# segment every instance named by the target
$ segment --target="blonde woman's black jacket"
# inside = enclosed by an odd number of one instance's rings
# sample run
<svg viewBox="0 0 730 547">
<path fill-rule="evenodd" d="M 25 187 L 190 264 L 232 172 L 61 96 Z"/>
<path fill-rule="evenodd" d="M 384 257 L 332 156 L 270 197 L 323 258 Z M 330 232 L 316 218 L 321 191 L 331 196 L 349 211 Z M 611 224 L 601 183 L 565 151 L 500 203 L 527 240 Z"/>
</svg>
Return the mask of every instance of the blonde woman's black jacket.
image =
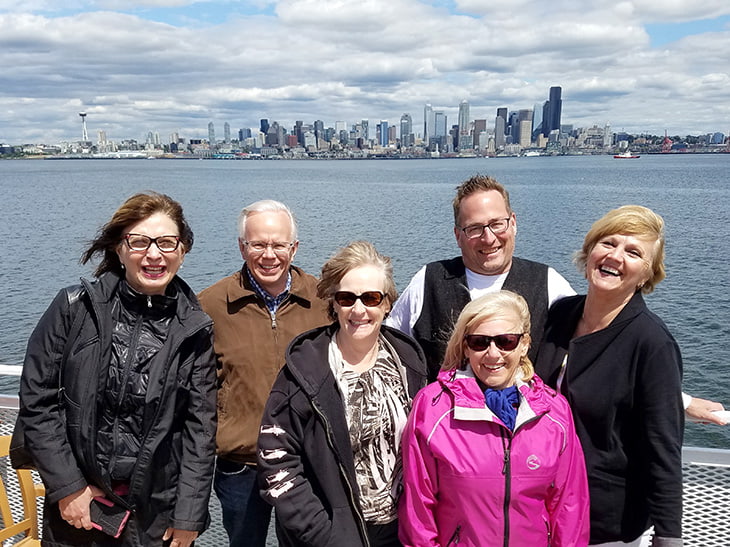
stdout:
<svg viewBox="0 0 730 547">
<path fill-rule="evenodd" d="M 130 483 L 126 502 L 112 492 L 107 471 L 98 465 L 96 431 L 111 350 L 112 308 L 121 278 L 108 272 L 92 282 L 82 279 L 82 284 L 61 290 L 42 317 L 29 340 L 21 381 L 19 419 L 25 431 L 25 441 L 46 486 L 46 502 L 43 537 L 44 545 L 89 545 L 110 540 L 100 532 L 74 529 L 61 519 L 57 504 L 60 499 L 90 484 L 102 488 L 109 499 L 132 510 L 132 517 L 117 545 L 162 545 L 161 538 L 167 526 L 201 532 L 209 525 L 208 504 L 214 464 L 216 417 L 215 359 L 212 348 L 212 321 L 202 312 L 193 291 L 177 276 L 172 283 L 177 294 L 177 305 L 166 340 L 151 367 L 144 411 L 144 437 Z M 75 321 L 77 336 L 67 342 L 66 338 Z M 68 357 L 62 371 L 61 364 L 65 348 Z M 154 306 L 155 296 L 148 301 Z"/>
<path fill-rule="evenodd" d="M 555 387 L 566 352 L 568 359 L 561 391 L 569 401 L 586 460 L 591 504 L 591 543 L 634 540 L 653 524 L 656 536 L 653 545 L 661 547 L 681 545 L 682 495 L 682 466 L 681 453 L 684 423 L 684 413 L 681 398 L 682 360 L 678 345 L 663 322 L 647 308 L 641 293 L 637 292 L 608 327 L 594 333 L 572 338 L 583 311 L 586 296 L 574 296 L 559 300 L 550 309 L 546 331 L 535 364 L 536 373 L 551 387 Z"/>
<path fill-rule="evenodd" d="M 282 546 L 355 547 L 368 545 L 365 523 L 359 503 L 352 450 L 343 402 L 328 360 L 329 343 L 338 326 L 334 324 L 306 332 L 294 339 L 287 350 L 286 361 L 273 387 L 264 411 L 258 445 L 258 476 L 262 497 L 276 508 L 277 538 Z M 399 331 L 383 325 L 381 332 L 396 351 L 406 372 L 408 392 L 411 398 L 426 384 L 426 366 L 423 351 L 413 339 Z"/>
</svg>

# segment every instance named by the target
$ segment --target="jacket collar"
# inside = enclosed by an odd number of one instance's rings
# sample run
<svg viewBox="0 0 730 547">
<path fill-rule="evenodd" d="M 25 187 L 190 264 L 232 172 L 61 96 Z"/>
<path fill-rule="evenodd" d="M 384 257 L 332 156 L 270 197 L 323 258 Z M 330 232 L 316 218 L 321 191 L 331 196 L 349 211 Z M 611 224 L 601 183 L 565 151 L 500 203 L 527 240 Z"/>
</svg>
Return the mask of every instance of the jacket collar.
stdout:
<svg viewBox="0 0 730 547">
<path fill-rule="evenodd" d="M 228 284 L 226 296 L 229 303 L 235 302 L 241 299 L 260 299 L 243 268 L 234 274 L 233 282 Z M 291 285 L 289 292 L 289 296 L 303 301 L 310 302 L 310 300 L 307 296 L 307 288 L 304 279 L 304 272 L 298 266 L 290 265 Z"/>
<path fill-rule="evenodd" d="M 327 326 L 314 329 L 306 332 L 296 337 L 289 346 L 286 353 L 286 365 L 300 386 L 308 396 L 315 397 L 319 394 L 325 384 L 335 381 L 328 362 L 329 342 L 340 326 L 335 322 Z M 426 374 L 425 357 L 421 348 L 413 339 L 396 329 L 382 325 L 381 333 L 398 354 L 402 365 L 406 368 L 410 376 L 414 375 L 422 377 L 425 381 Z"/>
<path fill-rule="evenodd" d="M 188 322 L 189 318 L 196 319 L 203 323 L 210 323 L 209 319 L 203 312 L 195 294 L 186 282 L 176 275 L 171 282 L 177 294 L 176 316 L 181 323 L 189 325 L 193 328 L 199 328 L 198 322 Z M 89 296 L 95 309 L 101 314 L 120 288 L 122 278 L 114 272 L 107 272 L 93 280 L 81 279 L 82 284 Z"/>
<path fill-rule="evenodd" d="M 486 405 L 485 396 L 476 380 L 471 367 L 467 365 L 462 369 L 440 371 L 437 381 L 441 384 L 443 390 L 450 392 L 453 396 L 454 406 L 454 419 L 468 421 L 488 421 L 502 423 Z M 522 424 L 540 415 L 547 413 L 552 407 L 551 399 L 555 394 L 545 386 L 540 378 L 536 374 L 529 383 L 518 379 L 516 383 L 520 396 L 520 404 L 515 425 L 515 430 Z"/>
</svg>

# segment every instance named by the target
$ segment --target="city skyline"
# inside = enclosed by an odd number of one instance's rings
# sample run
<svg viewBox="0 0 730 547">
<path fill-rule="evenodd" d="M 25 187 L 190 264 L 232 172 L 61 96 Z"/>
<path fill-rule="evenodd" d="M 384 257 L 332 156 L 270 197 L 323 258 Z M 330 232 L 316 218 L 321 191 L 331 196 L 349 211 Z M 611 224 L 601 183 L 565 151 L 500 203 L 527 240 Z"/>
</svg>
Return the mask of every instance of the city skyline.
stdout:
<svg viewBox="0 0 730 547">
<path fill-rule="evenodd" d="M 526 111 L 545 101 L 548 88 L 562 86 L 562 121 L 580 127 L 611 125 L 614 130 L 634 133 L 697 135 L 719 131 L 730 133 L 730 65 L 725 56 L 730 47 L 730 5 L 724 0 L 709 0 L 697 6 L 672 0 L 599 0 L 583 6 L 567 0 L 548 3 L 518 0 L 507 5 L 479 0 L 369 0 L 358 4 L 339 0 L 262 0 L 258 2 L 172 0 L 79 0 L 64 8 L 49 0 L 21 3 L 0 0 L 0 60 L 6 68 L 0 76 L 0 143 L 53 142 L 80 139 L 80 112 L 86 112 L 91 141 L 102 130 L 110 140 L 143 139 L 150 131 L 205 139 L 207 123 L 213 120 L 221 136 L 224 122 L 235 129 L 258 126 L 258 120 L 265 117 L 291 129 L 297 120 L 324 120 L 326 125 L 370 119 L 372 133 L 381 120 L 397 127 L 404 112 L 412 117 L 413 132 L 423 134 L 423 105 L 427 104 L 447 118 L 449 127 L 458 123 L 459 103 L 468 100 L 471 120 L 486 119 L 492 128 L 497 107 Z"/>
</svg>

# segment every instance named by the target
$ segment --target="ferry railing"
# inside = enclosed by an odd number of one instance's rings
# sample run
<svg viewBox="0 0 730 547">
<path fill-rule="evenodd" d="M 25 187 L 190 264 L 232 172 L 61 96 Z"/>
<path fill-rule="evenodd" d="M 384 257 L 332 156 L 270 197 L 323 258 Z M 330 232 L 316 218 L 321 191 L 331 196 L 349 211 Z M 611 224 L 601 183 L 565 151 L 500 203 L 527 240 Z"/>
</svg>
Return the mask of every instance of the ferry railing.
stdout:
<svg viewBox="0 0 730 547">
<path fill-rule="evenodd" d="M 730 450 L 684 446 L 683 451 L 683 533 L 684 545 L 688 547 L 730 547 L 730 454 Z M 210 502 L 211 526 L 195 543 L 198 547 L 217 547 L 228 543 L 226 534 L 222 526 L 220 507 L 216 496 L 212 493 Z M 12 433 L 18 408 L 18 396 L 0 394 L 0 436 Z M 22 513 L 22 502 L 19 492 L 8 493 L 14 515 Z M 0 375 L 20 376 L 21 367 L 9 365 L 0 365 Z M 5 473 L 10 462 L 0 460 L 0 472 Z M 39 502 L 39 512 L 43 510 Z"/>
</svg>

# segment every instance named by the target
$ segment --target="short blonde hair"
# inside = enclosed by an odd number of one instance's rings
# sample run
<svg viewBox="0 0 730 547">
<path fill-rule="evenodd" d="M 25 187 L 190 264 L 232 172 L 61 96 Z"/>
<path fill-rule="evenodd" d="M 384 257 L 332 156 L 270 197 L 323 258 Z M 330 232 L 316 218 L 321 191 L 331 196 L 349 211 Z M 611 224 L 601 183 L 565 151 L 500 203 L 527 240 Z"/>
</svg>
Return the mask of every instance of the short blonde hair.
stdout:
<svg viewBox="0 0 730 547">
<path fill-rule="evenodd" d="M 464 337 L 474 328 L 483 322 L 508 316 L 517 318 L 523 337 L 529 345 L 530 339 L 531 320 L 528 305 L 523 297 L 511 291 L 503 290 L 484 295 L 468 303 L 463 309 L 457 320 L 446 349 L 442 370 L 451 370 L 461 367 L 465 360 L 465 346 Z M 523 381 L 529 382 L 534 375 L 534 368 L 532 363 L 525 353 L 520 363 Z"/>
<path fill-rule="evenodd" d="M 641 287 L 641 291 L 645 294 L 651 293 L 654 289 L 666 276 L 664 263 L 665 255 L 665 226 L 663 218 L 649 208 L 637 205 L 625 205 L 610 211 L 594 223 L 586 235 L 581 250 L 576 252 L 574 256 L 574 263 L 585 276 L 588 257 L 597 243 L 603 238 L 615 234 L 626 234 L 654 241 L 653 255 L 650 264 L 652 275 Z"/>
<path fill-rule="evenodd" d="M 385 297 L 390 309 L 397 296 L 397 292 L 393 276 L 392 263 L 390 257 L 380 254 L 376 249 L 373 244 L 367 241 L 355 241 L 338 250 L 322 267 L 320 279 L 317 285 L 317 293 L 318 297 L 328 302 L 328 314 L 333 321 L 338 318 L 334 310 L 334 295 L 342 279 L 349 271 L 362 266 L 374 266 L 382 270 L 384 277 L 384 290 Z"/>
</svg>

